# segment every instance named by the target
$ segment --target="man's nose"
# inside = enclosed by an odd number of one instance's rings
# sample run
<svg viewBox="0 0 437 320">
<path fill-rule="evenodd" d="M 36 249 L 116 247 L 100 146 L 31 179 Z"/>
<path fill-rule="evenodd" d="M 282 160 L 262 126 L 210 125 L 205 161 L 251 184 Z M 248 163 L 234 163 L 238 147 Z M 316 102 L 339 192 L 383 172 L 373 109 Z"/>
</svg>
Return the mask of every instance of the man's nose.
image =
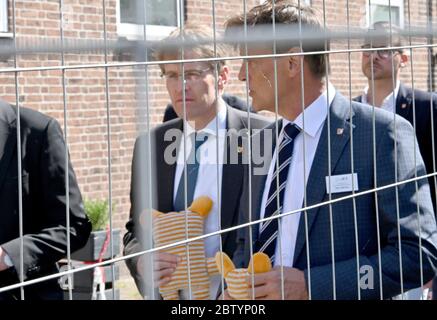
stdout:
<svg viewBox="0 0 437 320">
<path fill-rule="evenodd" d="M 379 60 L 380 58 L 379 53 L 378 55 L 378 51 L 374 50 L 376 51 L 371 51 L 371 58 L 374 60 Z"/>
<path fill-rule="evenodd" d="M 178 91 L 181 92 L 185 89 L 185 91 L 187 91 L 189 87 L 189 84 L 187 80 L 186 79 L 182 79 L 182 77 L 179 77 L 177 81 L 177 82 L 176 86 Z"/>
<path fill-rule="evenodd" d="M 244 60 L 240 68 L 238 75 L 238 79 L 241 81 L 246 81 L 246 63 Z"/>
</svg>

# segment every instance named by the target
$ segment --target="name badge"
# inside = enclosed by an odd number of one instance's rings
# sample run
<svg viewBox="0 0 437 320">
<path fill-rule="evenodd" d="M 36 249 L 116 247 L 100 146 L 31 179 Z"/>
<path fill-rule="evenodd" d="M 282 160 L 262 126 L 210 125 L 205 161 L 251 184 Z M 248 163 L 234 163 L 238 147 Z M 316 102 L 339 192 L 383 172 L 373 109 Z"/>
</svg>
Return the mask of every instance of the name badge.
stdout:
<svg viewBox="0 0 437 320">
<path fill-rule="evenodd" d="M 359 190 L 358 183 L 358 178 L 356 173 L 352 174 L 348 174 L 338 175 L 326 176 L 326 189 L 328 194 L 330 193 L 328 192 L 334 193 L 351 192 L 352 190 L 357 191 Z"/>
</svg>

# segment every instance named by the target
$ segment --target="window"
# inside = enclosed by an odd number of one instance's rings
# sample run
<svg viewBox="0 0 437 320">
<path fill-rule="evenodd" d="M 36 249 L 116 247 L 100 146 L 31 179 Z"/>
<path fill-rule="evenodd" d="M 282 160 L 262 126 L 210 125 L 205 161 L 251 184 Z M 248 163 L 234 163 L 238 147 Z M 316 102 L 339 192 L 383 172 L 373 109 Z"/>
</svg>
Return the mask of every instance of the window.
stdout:
<svg viewBox="0 0 437 320">
<path fill-rule="evenodd" d="M 182 0 L 117 0 L 117 31 L 119 36 L 125 37 L 130 40 L 144 39 L 143 33 L 144 31 L 144 22 L 146 22 L 146 36 L 147 40 L 158 40 L 168 35 L 173 30 L 180 25 L 180 4 Z M 144 13 L 146 13 L 146 17 L 144 19 Z"/>
<path fill-rule="evenodd" d="M 400 27 L 403 28 L 404 24 L 404 4 L 403 0 L 369 0 L 366 5 L 367 17 L 367 26 L 369 27 L 374 23 L 380 21 L 390 21 L 390 11 L 391 13 L 391 23 Z"/>
<path fill-rule="evenodd" d="M 7 31 L 8 33 L 8 11 L 7 0 L 0 0 L 0 32 L 6 33 Z"/>
</svg>

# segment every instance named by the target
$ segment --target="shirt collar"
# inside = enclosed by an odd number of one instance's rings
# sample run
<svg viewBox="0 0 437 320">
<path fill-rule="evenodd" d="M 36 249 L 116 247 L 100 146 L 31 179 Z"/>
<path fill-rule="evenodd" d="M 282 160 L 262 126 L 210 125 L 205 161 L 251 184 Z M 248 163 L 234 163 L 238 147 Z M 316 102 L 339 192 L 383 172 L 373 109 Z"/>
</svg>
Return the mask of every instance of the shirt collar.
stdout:
<svg viewBox="0 0 437 320">
<path fill-rule="evenodd" d="M 329 82 L 327 88 L 314 102 L 304 109 L 304 112 L 300 114 L 295 120 L 294 123 L 308 135 L 312 137 L 315 137 L 318 131 L 323 124 L 327 116 L 327 111 L 333 100 L 336 93 L 335 87 Z M 292 122 L 284 118 L 283 121 L 283 127 Z"/>
<path fill-rule="evenodd" d="M 387 104 L 388 103 L 392 103 L 393 99 L 393 93 L 394 95 L 394 100 L 396 101 L 400 88 L 400 81 L 399 79 L 396 83 L 396 86 L 394 90 L 390 94 L 385 97 L 382 103 L 382 106 Z M 367 104 L 372 105 L 372 102 L 369 102 L 367 98 L 369 87 L 370 86 L 366 86 L 363 92 L 363 94 L 361 98 L 361 102 Z"/>
</svg>

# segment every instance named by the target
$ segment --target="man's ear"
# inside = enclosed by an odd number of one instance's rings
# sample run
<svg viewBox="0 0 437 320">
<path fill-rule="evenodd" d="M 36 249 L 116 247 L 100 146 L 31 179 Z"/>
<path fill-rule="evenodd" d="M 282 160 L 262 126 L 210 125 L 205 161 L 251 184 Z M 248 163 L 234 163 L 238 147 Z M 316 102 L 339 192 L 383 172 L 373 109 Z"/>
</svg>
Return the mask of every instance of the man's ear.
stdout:
<svg viewBox="0 0 437 320">
<path fill-rule="evenodd" d="M 229 69 L 227 66 L 223 66 L 221 71 L 218 76 L 218 89 L 220 90 L 224 90 L 224 88 L 227 83 L 229 79 Z"/>
<path fill-rule="evenodd" d="M 406 66 L 408 62 L 408 55 L 404 53 L 401 53 L 400 56 L 401 60 L 400 61 L 400 66 L 401 68 L 406 67 Z"/>
<path fill-rule="evenodd" d="M 301 70 L 302 66 L 301 62 L 304 57 L 305 56 L 294 55 L 292 56 L 287 57 L 288 67 L 288 73 L 289 77 L 293 78 L 299 75 Z M 298 48 L 292 48 L 287 52 L 290 53 L 298 53 L 302 51 Z"/>
</svg>

